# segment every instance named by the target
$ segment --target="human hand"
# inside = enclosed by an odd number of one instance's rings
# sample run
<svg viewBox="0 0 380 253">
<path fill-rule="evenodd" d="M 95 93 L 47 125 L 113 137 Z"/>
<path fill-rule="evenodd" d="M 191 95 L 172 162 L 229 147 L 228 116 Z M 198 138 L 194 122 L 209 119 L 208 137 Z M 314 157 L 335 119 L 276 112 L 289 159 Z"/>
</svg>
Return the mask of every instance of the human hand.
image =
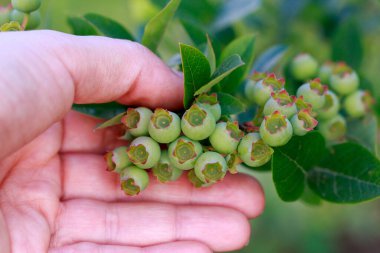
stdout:
<svg viewBox="0 0 380 253">
<path fill-rule="evenodd" d="M 153 180 L 149 187 L 137 197 L 126 197 L 119 188 L 117 176 L 105 170 L 106 166 L 103 157 L 104 152 L 120 144 L 114 141 L 117 133 L 112 128 L 93 133 L 93 128 L 100 121 L 76 112 L 70 112 L 72 103 L 101 103 L 116 100 L 124 104 L 179 109 L 181 105 L 183 91 L 182 78 L 174 73 L 149 51 L 136 43 L 97 37 L 77 37 L 49 31 L 0 33 L 0 66 L 2 73 L 0 77 L 0 241 L 2 252 L 144 252 L 199 252 L 226 251 L 240 248 L 248 242 L 250 227 L 247 218 L 254 218 L 262 212 L 264 204 L 263 192 L 256 180 L 243 175 L 226 176 L 223 182 L 208 188 L 196 189 L 183 178 L 175 182 L 161 184 Z"/>
</svg>

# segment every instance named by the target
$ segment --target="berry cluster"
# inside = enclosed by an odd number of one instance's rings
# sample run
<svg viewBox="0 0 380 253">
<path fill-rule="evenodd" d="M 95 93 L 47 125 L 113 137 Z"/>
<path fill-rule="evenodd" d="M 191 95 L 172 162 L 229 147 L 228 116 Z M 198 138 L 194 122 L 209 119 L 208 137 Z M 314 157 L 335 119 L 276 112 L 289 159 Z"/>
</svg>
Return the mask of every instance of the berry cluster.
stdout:
<svg viewBox="0 0 380 253">
<path fill-rule="evenodd" d="M 236 166 L 243 161 L 250 166 L 260 166 L 269 161 L 273 151 L 260 137 L 258 133 L 250 133 L 244 136 L 244 132 L 239 127 L 237 123 L 226 119 L 221 120 L 221 108 L 216 95 L 203 94 L 198 96 L 193 104 L 181 117 L 175 113 L 158 107 L 153 111 L 145 107 L 129 108 L 120 121 L 132 137 L 130 145 L 119 147 L 105 155 L 109 171 L 114 171 L 120 174 L 121 187 L 127 195 L 135 195 L 147 187 L 149 180 L 147 169 L 151 169 L 152 173 L 162 183 L 178 179 L 184 171 L 187 171 L 187 178 L 197 187 L 208 186 L 223 179 L 227 172 L 237 173 Z"/>
<path fill-rule="evenodd" d="M 19 23 L 23 29 L 31 30 L 37 28 L 41 21 L 41 18 L 39 9 L 41 5 L 41 0 L 12 0 L 10 5 L 6 7 L 0 7 L 0 26 L 10 21 L 14 21 Z"/>
</svg>

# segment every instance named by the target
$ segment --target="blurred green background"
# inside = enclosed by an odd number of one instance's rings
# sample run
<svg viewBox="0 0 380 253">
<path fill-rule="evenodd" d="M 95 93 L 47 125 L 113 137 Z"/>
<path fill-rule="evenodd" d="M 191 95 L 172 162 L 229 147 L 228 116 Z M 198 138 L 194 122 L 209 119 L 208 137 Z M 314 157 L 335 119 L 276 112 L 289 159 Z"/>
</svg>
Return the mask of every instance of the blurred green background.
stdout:
<svg viewBox="0 0 380 253">
<path fill-rule="evenodd" d="M 275 45 L 286 45 L 289 49 L 274 69 L 279 72 L 283 63 L 297 52 L 309 52 L 322 62 L 332 58 L 338 61 L 342 56 L 363 75 L 378 101 L 380 90 L 379 72 L 380 68 L 380 2 L 373 0 L 264 0 L 260 1 L 252 0 L 201 0 L 183 0 L 177 15 L 184 22 L 198 25 L 211 35 L 216 48 L 220 48 L 237 36 L 249 33 L 256 33 L 256 57 Z M 250 252 L 265 253 L 270 252 L 295 253 L 302 252 L 309 253 L 356 252 L 365 253 L 380 252 L 380 200 L 354 205 L 338 205 L 325 202 L 318 206 L 314 206 L 300 202 L 292 203 L 285 203 L 278 198 L 273 185 L 270 173 L 254 172 L 266 191 L 266 208 L 263 215 L 252 221 L 252 237 L 249 245 L 238 252 Z M 138 39 L 141 35 L 144 24 L 167 2 L 163 0 L 80 0 L 44 0 L 42 8 L 43 21 L 41 27 L 70 33 L 66 20 L 68 16 L 78 16 L 91 12 L 110 17 L 125 25 Z M 178 42 L 193 43 L 177 18 L 166 32 L 159 50 L 161 57 L 167 60 L 178 52 Z M 1 0 L 2 5 L 10 1 Z"/>
</svg>

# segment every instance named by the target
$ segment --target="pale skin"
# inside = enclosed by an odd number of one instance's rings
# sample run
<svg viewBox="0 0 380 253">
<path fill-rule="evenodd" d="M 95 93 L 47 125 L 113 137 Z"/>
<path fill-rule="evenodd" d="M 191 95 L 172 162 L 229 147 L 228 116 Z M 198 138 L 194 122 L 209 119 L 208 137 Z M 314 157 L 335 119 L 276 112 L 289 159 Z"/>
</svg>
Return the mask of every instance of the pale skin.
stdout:
<svg viewBox="0 0 380 253">
<path fill-rule="evenodd" d="M 106 171 L 103 152 L 121 144 L 115 140 L 117 133 L 112 129 L 93 132 L 93 127 L 101 121 L 70 110 L 72 103 L 102 103 L 116 100 L 124 104 L 173 109 L 181 109 L 183 89 L 183 81 L 181 75 L 174 73 L 152 53 L 137 43 L 98 37 L 78 37 L 50 31 L 33 32 L 9 32 L 0 34 L 0 232 L 1 253 L 33 252 L 92 252 L 133 252 L 146 253 L 167 252 L 202 253 L 218 251 L 228 251 L 240 248 L 248 243 L 250 232 L 249 219 L 258 216 L 264 208 L 264 197 L 262 189 L 256 180 L 244 175 L 228 175 L 223 181 L 209 188 L 195 189 L 183 178 L 170 184 L 161 184 L 152 178 L 149 187 L 137 197 L 126 197 L 120 189 L 116 175 Z"/>
</svg>

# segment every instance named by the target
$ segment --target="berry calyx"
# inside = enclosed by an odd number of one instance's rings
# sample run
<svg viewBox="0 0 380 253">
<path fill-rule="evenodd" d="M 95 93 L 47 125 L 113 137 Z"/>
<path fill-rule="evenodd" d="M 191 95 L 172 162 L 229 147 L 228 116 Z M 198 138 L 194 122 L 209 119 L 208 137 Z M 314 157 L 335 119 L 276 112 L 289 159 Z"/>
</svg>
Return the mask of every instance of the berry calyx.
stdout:
<svg viewBox="0 0 380 253">
<path fill-rule="evenodd" d="M 210 95 L 204 94 L 199 95 L 196 99 L 196 104 L 207 109 L 213 114 L 215 121 L 217 121 L 220 119 L 221 115 L 221 107 L 218 101 L 216 93 L 214 93 Z"/>
<path fill-rule="evenodd" d="M 296 107 L 298 111 L 300 110 L 307 109 L 312 110 L 312 105 L 309 103 L 305 102 L 304 98 L 302 97 L 304 96 L 299 96 L 301 97 L 297 97 L 295 100 Z"/>
<path fill-rule="evenodd" d="M 335 93 L 329 90 L 325 95 L 325 102 L 323 106 L 317 111 L 318 113 L 318 118 L 325 120 L 326 120 L 333 117 L 338 114 L 338 112 L 340 108 L 340 102 L 338 98 Z"/>
<path fill-rule="evenodd" d="M 272 91 L 271 96 L 265 104 L 263 111 L 264 115 L 268 115 L 273 113 L 274 111 L 278 111 L 289 118 L 294 115 L 297 111 L 297 108 L 295 102 L 295 98 L 294 96 L 290 96 L 287 91 L 284 89 L 279 91 L 273 92 Z"/>
<path fill-rule="evenodd" d="M 368 112 L 369 112 L 371 107 L 374 102 L 374 101 L 372 97 L 368 91 L 359 90 L 347 96 L 344 102 L 344 108 L 348 115 L 353 118 L 358 118 L 363 116 Z"/>
<path fill-rule="evenodd" d="M 291 139 L 293 132 L 292 126 L 290 122 L 285 115 L 283 115 L 278 111 L 274 111 L 270 116 L 265 116 L 263 121 L 260 127 L 260 133 L 261 137 L 265 143 L 271 146 L 275 147 L 284 145 Z"/>
<path fill-rule="evenodd" d="M 132 141 L 127 151 L 130 161 L 138 167 L 144 169 L 152 168 L 160 159 L 161 151 L 159 144 L 150 137 L 141 136 L 143 137 L 138 137 Z"/>
<path fill-rule="evenodd" d="M 134 196 L 138 194 L 148 186 L 149 181 L 149 177 L 147 172 L 146 171 L 135 166 L 130 166 L 125 169 L 124 169 L 120 175 L 121 183 L 121 188 L 125 193 L 126 194 L 130 196 Z"/>
<path fill-rule="evenodd" d="M 221 122 L 216 125 L 216 126 L 214 131 L 210 137 L 209 138 L 211 144 L 214 149 L 218 152 L 223 154 L 227 154 L 231 153 L 235 151 L 240 141 L 240 140 L 244 135 L 244 133 L 240 130 L 237 122 Z"/>
<path fill-rule="evenodd" d="M 11 1 L 13 8 L 14 8 L 20 11 L 27 13 L 33 12 L 39 8 L 41 4 L 41 0 L 13 0 Z"/>
<path fill-rule="evenodd" d="M 272 74 L 268 74 L 265 78 L 256 82 L 248 85 L 245 90 L 245 94 L 246 96 L 249 100 L 254 102 L 261 106 L 263 106 L 267 101 L 270 97 L 272 92 L 275 91 L 283 89 L 285 82 L 282 78 L 278 79 L 275 75 L 276 74 L 270 73 Z"/>
<path fill-rule="evenodd" d="M 204 108 L 197 105 L 198 104 L 193 104 L 185 113 L 182 118 L 181 123 L 181 128 L 184 134 L 189 138 L 193 140 L 201 140 L 205 139 L 211 135 L 215 128 L 216 124 L 215 118 L 210 111 Z"/>
<path fill-rule="evenodd" d="M 303 109 L 291 118 L 291 122 L 293 130 L 294 135 L 302 136 L 314 129 L 317 125 L 318 121 L 311 116 L 311 111 L 307 109 Z"/>
<path fill-rule="evenodd" d="M 169 181 L 174 181 L 178 179 L 181 175 L 183 172 L 183 170 L 181 170 L 173 166 L 170 162 L 168 155 L 167 150 L 163 150 L 165 151 L 162 151 L 160 159 L 158 163 L 153 167 L 152 171 L 154 176 L 156 176 L 159 182 L 164 183 L 168 182 Z"/>
<path fill-rule="evenodd" d="M 228 170 L 231 174 L 235 174 L 239 172 L 238 171 L 237 166 L 242 163 L 242 161 L 239 156 L 235 153 L 230 153 L 232 154 L 228 154 L 225 159 L 226 159 Z"/>
<path fill-rule="evenodd" d="M 117 173 L 119 173 L 124 169 L 129 166 L 133 164 L 132 163 L 129 159 L 127 152 L 127 147 L 123 146 L 116 148 L 112 151 L 106 153 L 104 157 L 107 164 L 107 170 L 109 171 L 113 171 Z"/>
<path fill-rule="evenodd" d="M 150 119 L 148 127 L 149 135 L 155 140 L 160 143 L 169 143 L 173 141 L 178 138 L 181 132 L 181 126 L 180 119 L 178 115 L 174 113 L 164 109 L 158 108 L 154 112 Z"/>
<path fill-rule="evenodd" d="M 347 95 L 355 91 L 359 86 L 359 78 L 357 74 L 357 73 L 344 63 L 338 63 L 335 67 L 333 71 L 333 73 L 330 78 L 330 84 L 331 86 L 338 94 L 343 95 Z"/>
<path fill-rule="evenodd" d="M 317 74 L 318 68 L 318 63 L 311 55 L 304 53 L 298 55 L 292 60 L 290 68 L 291 70 L 292 75 L 298 80 L 306 81 L 308 79 L 313 78 Z"/>
<path fill-rule="evenodd" d="M 129 132 L 135 137 L 148 135 L 148 128 L 150 119 L 153 113 L 150 109 L 143 107 L 139 107 L 137 108 L 128 108 L 127 110 L 127 114 L 122 117 L 121 121 L 126 127 Z"/>
<path fill-rule="evenodd" d="M 227 171 L 227 164 L 223 156 L 216 152 L 212 152 L 210 151 L 204 153 L 200 155 L 195 164 L 194 170 L 196 175 L 202 182 L 207 183 L 213 183 L 219 181 L 224 178 L 225 175 Z"/>
<path fill-rule="evenodd" d="M 203 151 L 202 146 L 198 141 L 193 141 L 186 137 L 179 137 L 178 139 L 170 144 L 168 148 L 168 153 L 170 162 L 173 166 L 182 170 L 189 170 L 194 168 L 195 162 L 197 158 L 201 155 Z"/>
<path fill-rule="evenodd" d="M 238 152 L 239 156 L 244 163 L 249 166 L 253 167 L 257 167 L 261 166 L 265 164 L 270 160 L 273 153 L 273 149 L 266 144 L 261 138 L 259 133 L 249 133 L 243 137 L 240 143 L 238 148 Z"/>
<path fill-rule="evenodd" d="M 303 96 L 304 101 L 311 104 L 314 111 L 324 106 L 325 100 L 325 95 L 327 91 L 327 86 L 321 84 L 319 79 L 314 79 L 300 86 L 297 91 L 297 96 L 299 97 Z"/>
</svg>

